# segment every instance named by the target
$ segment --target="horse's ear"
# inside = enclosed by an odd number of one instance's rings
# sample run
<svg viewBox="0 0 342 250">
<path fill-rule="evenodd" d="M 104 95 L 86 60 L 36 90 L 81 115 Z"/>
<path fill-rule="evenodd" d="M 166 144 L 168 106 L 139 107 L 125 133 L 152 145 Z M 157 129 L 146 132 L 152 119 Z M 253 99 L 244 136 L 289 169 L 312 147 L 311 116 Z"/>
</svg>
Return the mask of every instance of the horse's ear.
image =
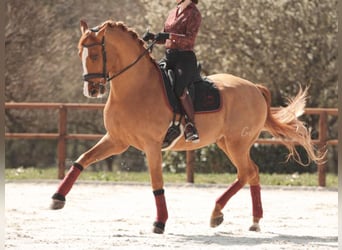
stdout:
<svg viewBox="0 0 342 250">
<path fill-rule="evenodd" d="M 83 35 L 88 29 L 88 26 L 86 22 L 84 20 L 80 20 L 80 28 Z"/>
</svg>

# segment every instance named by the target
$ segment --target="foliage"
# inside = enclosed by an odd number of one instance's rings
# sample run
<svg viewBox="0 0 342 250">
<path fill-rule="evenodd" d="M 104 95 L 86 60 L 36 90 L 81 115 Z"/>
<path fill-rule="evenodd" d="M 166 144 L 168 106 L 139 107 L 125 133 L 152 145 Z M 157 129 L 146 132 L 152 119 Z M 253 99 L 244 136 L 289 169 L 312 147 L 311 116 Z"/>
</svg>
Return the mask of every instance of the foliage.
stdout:
<svg viewBox="0 0 342 250">
<path fill-rule="evenodd" d="M 150 178 L 148 172 L 128 172 L 116 171 L 112 172 L 104 171 L 92 171 L 88 168 L 80 175 L 79 179 L 85 181 L 121 182 L 126 183 L 148 183 Z M 290 174 L 260 174 L 261 185 L 264 186 L 317 186 L 317 174 L 309 174 L 311 173 L 299 174 L 295 172 Z M 29 180 L 52 180 L 56 179 L 57 173 L 57 168 L 31 168 L 33 167 L 26 168 L 21 167 L 14 169 L 5 169 L 5 177 L 6 181 Z M 199 173 L 195 173 L 195 181 L 196 185 L 211 184 L 229 185 L 231 183 L 235 180 L 236 176 L 235 174 L 224 173 L 213 173 L 207 174 Z M 186 173 L 174 173 L 166 172 L 163 174 L 165 183 L 174 183 L 184 184 L 186 180 Z M 327 187 L 337 188 L 338 176 L 331 174 L 327 174 Z"/>
<path fill-rule="evenodd" d="M 298 84 L 311 86 L 309 93 L 308 107 L 337 107 L 337 0 L 328 1 L 310 0 L 258 0 L 254 1 L 240 0 L 199 1 L 198 6 L 202 13 L 203 19 L 195 50 L 204 71 L 210 74 L 221 72 L 231 73 L 253 81 L 265 84 L 272 92 L 273 106 L 285 105 L 285 97 L 294 96 L 298 89 Z M 80 36 L 79 19 L 86 19 L 90 26 L 95 26 L 108 19 L 124 21 L 128 26 L 135 28 L 140 35 L 148 28 L 153 32 L 161 31 L 168 12 L 174 5 L 174 1 L 123 0 L 109 1 L 111 0 L 89 1 L 74 0 L 70 1 L 6 0 L 5 49 L 6 47 L 5 97 L 7 102 L 82 102 L 103 103 L 106 99 L 86 99 L 82 93 L 82 69 L 77 52 L 77 44 Z M 14 140 L 6 140 L 6 165 L 10 167 L 35 165 L 40 166 L 56 164 L 56 141 Z M 7 132 L 26 132 L 30 131 L 53 132 L 57 130 L 56 114 L 31 111 L 6 110 L 5 125 Z M 231 163 L 215 145 L 196 151 L 196 170 L 200 172 L 235 172 Z M 73 133 L 104 133 L 102 112 L 76 111 L 68 114 L 68 132 Z M 282 157 L 286 151 L 280 147 L 253 147 L 251 154 L 262 170 L 268 172 L 283 171 L 289 167 L 281 167 Z M 110 158 L 106 161 L 95 165 L 94 169 L 122 169 L 146 169 L 142 153 L 130 147 L 128 153 Z M 164 153 L 164 168 L 174 172 L 184 172 L 184 153 Z M 71 161 L 95 143 L 90 141 L 76 141 L 69 141 L 68 157 Z M 329 152 L 329 165 L 337 167 L 337 149 L 333 146 Z M 329 121 L 329 134 L 337 138 L 337 119 L 332 117 Z M 308 125 L 313 128 L 314 136 L 316 132 L 317 117 L 304 117 Z M 156 46 L 153 53 L 156 59 L 160 58 L 164 52 L 162 46 Z M 301 169 L 290 161 L 291 171 Z M 315 166 L 307 168 L 310 173 Z"/>
</svg>

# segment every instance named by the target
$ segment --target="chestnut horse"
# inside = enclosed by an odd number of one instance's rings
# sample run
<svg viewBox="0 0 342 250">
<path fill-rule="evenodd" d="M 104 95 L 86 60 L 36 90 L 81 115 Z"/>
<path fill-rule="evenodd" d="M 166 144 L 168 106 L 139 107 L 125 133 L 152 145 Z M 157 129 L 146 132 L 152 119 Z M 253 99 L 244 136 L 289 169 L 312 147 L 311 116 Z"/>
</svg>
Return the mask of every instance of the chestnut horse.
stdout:
<svg viewBox="0 0 342 250">
<path fill-rule="evenodd" d="M 110 84 L 110 90 L 104 110 L 104 124 L 107 132 L 99 142 L 76 160 L 52 197 L 51 209 L 62 209 L 65 203 L 65 197 L 82 170 L 93 163 L 123 152 L 130 146 L 134 147 L 144 152 L 147 158 L 151 183 L 155 200 L 157 214 L 153 229 L 154 233 L 163 233 L 168 214 L 164 192 L 161 149 L 163 140 L 169 125 L 173 118 L 173 112 L 166 99 L 161 74 L 157 64 L 150 54 L 149 49 L 136 33 L 120 22 L 114 22 L 109 20 L 90 30 L 85 22 L 81 20 L 81 27 L 82 35 L 79 41 L 79 54 L 81 58 L 84 72 L 84 94 L 89 97 L 99 97 L 104 95 L 106 84 Z M 304 112 L 307 91 L 301 89 L 295 98 L 290 101 L 287 107 L 280 108 L 277 112 L 270 112 L 271 97 L 269 90 L 265 87 L 229 74 L 217 74 L 208 76 L 220 91 L 222 106 L 219 111 L 208 113 L 196 113 L 195 120 L 200 136 L 200 143 L 187 143 L 182 137 L 170 150 L 182 151 L 199 149 L 215 142 L 233 163 L 237 169 L 237 179 L 216 201 L 211 217 L 210 226 L 215 227 L 221 224 L 223 220 L 222 210 L 230 198 L 242 188 L 245 184 L 249 184 L 252 198 L 253 218 L 253 223 L 249 230 L 260 231 L 259 221 L 263 216 L 258 168 L 250 157 L 250 149 L 262 130 L 268 130 L 275 138 L 280 138 L 289 150 L 289 155 L 300 161 L 294 145 L 298 144 L 304 147 L 310 160 L 316 161 L 320 159 L 312 144 L 309 130 L 296 118 Z"/>
</svg>

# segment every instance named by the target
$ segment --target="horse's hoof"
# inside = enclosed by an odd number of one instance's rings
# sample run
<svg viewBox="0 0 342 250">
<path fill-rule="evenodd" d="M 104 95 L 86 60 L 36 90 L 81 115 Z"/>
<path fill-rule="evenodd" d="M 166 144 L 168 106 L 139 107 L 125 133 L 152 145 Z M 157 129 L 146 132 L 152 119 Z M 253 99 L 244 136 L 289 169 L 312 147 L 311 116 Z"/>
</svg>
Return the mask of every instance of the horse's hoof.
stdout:
<svg viewBox="0 0 342 250">
<path fill-rule="evenodd" d="M 216 217 L 212 217 L 210 221 L 210 226 L 214 228 L 215 227 L 219 226 L 224 220 L 224 217 L 222 213 L 220 213 L 220 215 Z"/>
<path fill-rule="evenodd" d="M 55 210 L 62 209 L 64 206 L 65 205 L 65 201 L 58 200 L 56 199 L 52 199 L 52 203 L 50 205 L 50 209 Z"/>
<path fill-rule="evenodd" d="M 61 209 L 64 207 L 66 199 L 65 200 L 65 196 L 58 193 L 55 193 L 52 197 L 52 202 L 50 206 L 50 209 L 54 210 Z"/>
<path fill-rule="evenodd" d="M 260 227 L 258 223 L 253 223 L 253 224 L 249 229 L 249 231 L 260 232 L 261 231 Z"/>
<path fill-rule="evenodd" d="M 153 233 L 159 234 L 163 234 L 164 232 L 165 227 L 165 223 L 159 222 L 154 222 L 153 227 Z"/>
</svg>

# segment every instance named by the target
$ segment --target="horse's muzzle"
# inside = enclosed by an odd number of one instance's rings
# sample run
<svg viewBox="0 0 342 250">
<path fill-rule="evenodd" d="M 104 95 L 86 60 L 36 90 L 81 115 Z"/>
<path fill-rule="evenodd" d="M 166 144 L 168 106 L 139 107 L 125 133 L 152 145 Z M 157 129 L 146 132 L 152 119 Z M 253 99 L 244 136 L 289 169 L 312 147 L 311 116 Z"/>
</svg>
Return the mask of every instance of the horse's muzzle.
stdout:
<svg viewBox="0 0 342 250">
<path fill-rule="evenodd" d="M 83 94 L 87 97 L 92 98 L 101 98 L 105 96 L 106 94 L 106 89 L 105 84 L 100 82 L 98 83 L 85 81 L 84 84 Z"/>
</svg>

